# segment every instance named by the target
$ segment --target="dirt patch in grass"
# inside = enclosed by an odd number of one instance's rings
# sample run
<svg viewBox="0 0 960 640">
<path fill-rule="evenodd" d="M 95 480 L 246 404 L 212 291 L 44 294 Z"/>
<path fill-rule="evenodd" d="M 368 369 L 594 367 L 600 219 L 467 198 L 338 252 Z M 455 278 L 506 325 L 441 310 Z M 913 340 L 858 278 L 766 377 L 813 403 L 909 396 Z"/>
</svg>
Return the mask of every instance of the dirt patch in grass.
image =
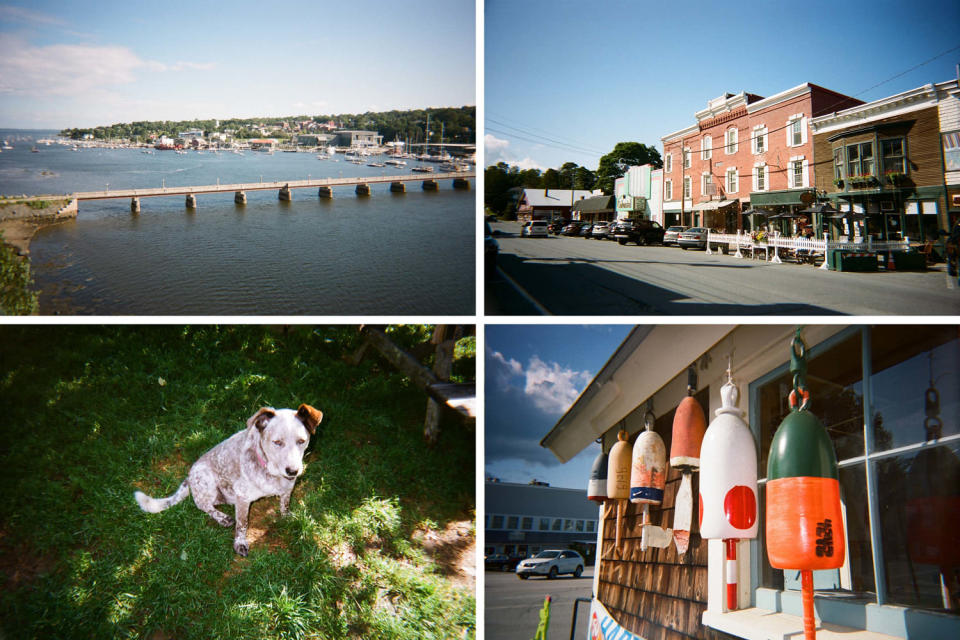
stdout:
<svg viewBox="0 0 960 640">
<path fill-rule="evenodd" d="M 34 584 L 39 576 L 46 575 L 54 571 L 57 565 L 57 561 L 54 555 L 36 553 L 27 543 L 21 543 L 12 548 L 4 544 L 5 533 L 0 530 L 0 575 L 5 576 L 0 585 L 3 590 L 12 592 L 24 587 L 29 587 Z"/>
<path fill-rule="evenodd" d="M 415 531 L 413 538 L 421 544 L 424 550 L 440 568 L 442 573 L 455 584 L 475 592 L 476 562 L 475 556 L 476 542 L 470 521 L 464 520 L 451 522 L 441 531 L 429 529 Z"/>
</svg>

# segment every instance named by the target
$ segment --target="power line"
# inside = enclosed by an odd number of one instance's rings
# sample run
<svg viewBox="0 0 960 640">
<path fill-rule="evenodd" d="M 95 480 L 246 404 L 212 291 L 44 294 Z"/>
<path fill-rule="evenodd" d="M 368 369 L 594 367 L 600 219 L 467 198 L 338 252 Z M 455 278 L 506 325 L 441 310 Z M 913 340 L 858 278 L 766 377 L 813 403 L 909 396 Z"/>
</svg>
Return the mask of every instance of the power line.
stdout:
<svg viewBox="0 0 960 640">
<path fill-rule="evenodd" d="M 599 156 L 604 155 L 595 151 L 582 149 L 561 143 L 557 144 L 544 143 L 543 141 L 523 135 L 509 132 L 487 126 L 485 131 L 491 132 L 529 142 L 566 151 L 571 151 Z"/>
<path fill-rule="evenodd" d="M 587 143 L 558 135 L 556 131 L 551 131 L 547 130 L 515 120 L 510 116 L 506 116 L 495 111 L 487 110 L 487 120 L 499 120 L 499 124 L 520 131 L 528 132 L 532 135 L 539 135 L 545 137 L 551 137 L 558 140 L 562 143 L 571 145 L 575 147 L 586 148 L 590 148 L 590 143 Z"/>
</svg>

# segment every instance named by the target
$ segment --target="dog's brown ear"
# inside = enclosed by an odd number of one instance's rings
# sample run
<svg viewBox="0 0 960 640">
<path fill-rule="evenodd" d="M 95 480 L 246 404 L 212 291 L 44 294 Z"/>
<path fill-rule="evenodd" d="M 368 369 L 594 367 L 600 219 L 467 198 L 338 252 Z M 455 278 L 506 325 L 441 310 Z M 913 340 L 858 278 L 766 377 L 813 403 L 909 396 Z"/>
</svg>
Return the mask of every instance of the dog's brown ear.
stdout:
<svg viewBox="0 0 960 640">
<path fill-rule="evenodd" d="M 298 409 L 297 416 L 309 431 L 311 435 L 315 433 L 317 427 L 322 420 L 323 416 L 322 412 L 306 404 L 301 404 Z"/>
<path fill-rule="evenodd" d="M 258 430 L 262 432 L 270 420 L 276 416 L 275 411 L 271 408 L 263 407 L 256 413 L 247 420 L 247 428 L 255 426 Z"/>
</svg>

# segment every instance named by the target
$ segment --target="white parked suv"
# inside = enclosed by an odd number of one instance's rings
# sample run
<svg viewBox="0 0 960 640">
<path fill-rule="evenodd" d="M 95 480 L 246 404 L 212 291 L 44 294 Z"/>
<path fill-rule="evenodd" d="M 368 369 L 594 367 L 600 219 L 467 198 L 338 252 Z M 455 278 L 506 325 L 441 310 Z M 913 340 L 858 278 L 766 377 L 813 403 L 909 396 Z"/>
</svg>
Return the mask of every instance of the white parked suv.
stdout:
<svg viewBox="0 0 960 640">
<path fill-rule="evenodd" d="M 520 579 L 526 579 L 532 575 L 543 575 L 550 579 L 554 578 L 561 574 L 571 574 L 579 579 L 584 567 L 584 560 L 578 552 L 571 550 L 544 550 L 532 558 L 523 560 L 517 565 L 516 573 Z"/>
<path fill-rule="evenodd" d="M 524 223 L 521 233 L 522 237 L 548 237 L 548 223 L 544 220 L 535 220 Z"/>
</svg>

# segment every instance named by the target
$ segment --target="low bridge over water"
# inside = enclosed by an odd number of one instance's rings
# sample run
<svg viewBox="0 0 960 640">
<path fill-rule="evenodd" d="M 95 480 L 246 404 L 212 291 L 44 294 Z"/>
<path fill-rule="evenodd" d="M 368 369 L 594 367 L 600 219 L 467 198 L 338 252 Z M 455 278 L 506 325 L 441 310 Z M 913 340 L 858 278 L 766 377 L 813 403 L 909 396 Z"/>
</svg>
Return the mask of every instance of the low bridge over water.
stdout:
<svg viewBox="0 0 960 640">
<path fill-rule="evenodd" d="M 370 195 L 370 184 L 388 183 L 392 192 L 405 192 L 407 182 L 421 182 L 423 190 L 437 190 L 439 181 L 451 180 L 454 189 L 470 189 L 469 179 L 476 176 L 475 171 L 457 171 L 455 172 L 409 174 L 390 176 L 366 176 L 266 182 L 169 187 L 138 189 L 124 189 L 78 192 L 71 196 L 78 201 L 126 198 L 131 199 L 131 210 L 140 211 L 140 198 L 181 195 L 186 197 L 186 206 L 194 209 L 197 205 L 196 196 L 200 194 L 235 192 L 235 203 L 246 203 L 246 191 L 269 190 L 278 190 L 279 200 L 292 201 L 292 189 L 316 188 L 320 198 L 333 198 L 332 189 L 336 187 L 354 186 L 356 194 L 361 196 Z"/>
</svg>

